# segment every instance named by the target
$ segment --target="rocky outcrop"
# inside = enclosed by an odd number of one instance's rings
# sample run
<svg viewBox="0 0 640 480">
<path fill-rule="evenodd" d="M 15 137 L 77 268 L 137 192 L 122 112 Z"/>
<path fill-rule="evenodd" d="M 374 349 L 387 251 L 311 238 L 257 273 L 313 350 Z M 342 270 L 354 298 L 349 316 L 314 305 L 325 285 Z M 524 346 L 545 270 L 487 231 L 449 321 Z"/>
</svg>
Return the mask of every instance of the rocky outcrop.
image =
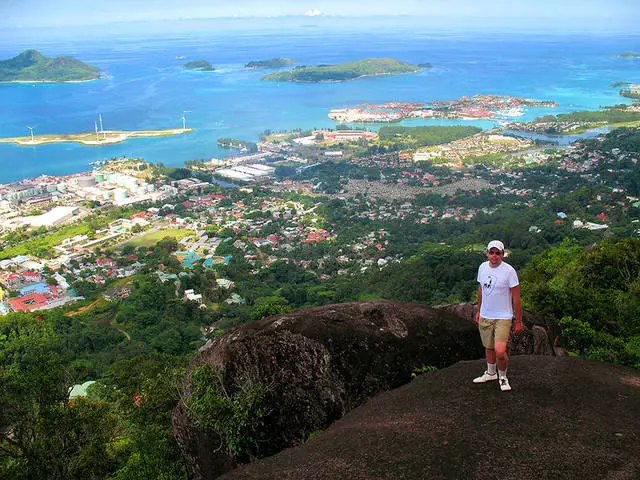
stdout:
<svg viewBox="0 0 640 480">
<path fill-rule="evenodd" d="M 240 458 L 232 452 L 214 429 L 196 426 L 188 413 L 188 405 L 193 386 L 188 374 L 184 388 L 185 400 L 174 409 L 173 422 L 175 435 L 197 478 L 212 479 L 251 457 L 265 457 L 305 441 L 311 433 L 325 428 L 373 396 L 410 382 L 413 372 L 427 366 L 442 368 L 462 360 L 482 358 L 484 353 L 471 312 L 475 307 L 471 305 L 438 309 L 390 301 L 367 301 L 313 308 L 267 318 L 255 323 L 243 325 L 208 343 L 190 364 L 189 373 L 196 367 L 206 364 L 215 368 L 222 387 L 230 396 L 248 382 L 260 381 L 268 388 L 262 404 L 266 413 L 254 435 L 252 450 Z M 533 336 L 528 328 L 514 340 L 520 352 L 534 352 Z"/>
<path fill-rule="evenodd" d="M 470 380 L 485 368 L 482 360 L 460 362 L 448 368 L 420 376 L 407 385 L 379 395 L 351 412 L 300 447 L 288 449 L 276 455 L 239 468 L 222 476 L 219 480 L 412 480 L 416 479 L 529 480 L 549 479 L 560 480 L 606 479 L 629 480 L 640 478 L 640 417 L 637 413 L 640 406 L 640 374 L 638 370 L 577 358 L 546 356 L 516 356 L 511 359 L 509 369 L 512 392 L 501 392 L 495 382 L 474 385 Z"/>
<path fill-rule="evenodd" d="M 227 391 L 231 393 L 250 377 L 260 379 L 268 388 L 264 404 L 267 414 L 257 435 L 256 448 L 252 455 L 263 457 L 300 443 L 307 439 L 310 433 L 326 427 L 369 398 L 381 392 L 395 388 L 408 382 L 414 370 L 427 366 L 443 367 L 461 360 L 481 357 L 483 352 L 477 332 L 473 324 L 454 314 L 417 305 L 386 301 L 369 301 L 319 307 L 267 318 L 255 323 L 243 325 L 208 343 L 191 363 L 189 369 L 207 363 L 216 368 Z M 189 420 L 184 401 L 174 410 L 173 423 L 176 437 L 198 479 L 210 479 L 230 469 L 236 460 L 213 430 L 197 427 Z M 185 399 L 193 392 L 188 377 L 185 386 Z"/>
</svg>

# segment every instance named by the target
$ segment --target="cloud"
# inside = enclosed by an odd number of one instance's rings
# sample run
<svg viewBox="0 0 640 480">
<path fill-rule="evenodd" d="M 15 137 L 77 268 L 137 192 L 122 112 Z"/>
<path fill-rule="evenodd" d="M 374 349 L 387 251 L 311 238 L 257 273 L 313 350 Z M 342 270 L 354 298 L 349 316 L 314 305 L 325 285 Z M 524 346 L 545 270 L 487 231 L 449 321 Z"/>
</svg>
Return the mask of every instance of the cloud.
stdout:
<svg viewBox="0 0 640 480">
<path fill-rule="evenodd" d="M 307 10 L 304 14 L 304 15 L 309 16 L 320 16 L 325 14 L 323 12 L 319 10 L 314 8 L 314 9 Z"/>
</svg>

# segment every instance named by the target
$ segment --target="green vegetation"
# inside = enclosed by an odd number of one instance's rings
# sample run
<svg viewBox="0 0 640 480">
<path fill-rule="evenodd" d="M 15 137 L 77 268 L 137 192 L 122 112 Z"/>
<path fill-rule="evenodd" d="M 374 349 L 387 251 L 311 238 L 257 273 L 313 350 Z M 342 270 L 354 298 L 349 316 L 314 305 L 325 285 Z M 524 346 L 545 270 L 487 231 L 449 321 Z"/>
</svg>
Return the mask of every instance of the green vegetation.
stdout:
<svg viewBox="0 0 640 480">
<path fill-rule="evenodd" d="M 314 82 L 343 81 L 355 79 L 364 76 L 368 76 L 392 74 L 404 74 L 417 72 L 421 68 L 390 58 L 370 58 L 362 60 L 342 63 L 334 65 L 324 65 L 308 67 L 297 67 L 292 70 L 271 73 L 262 77 L 261 80 L 271 81 L 302 82 Z"/>
<path fill-rule="evenodd" d="M 410 146 L 429 146 L 443 144 L 471 136 L 483 131 L 480 128 L 472 126 L 421 126 L 415 127 L 393 126 L 385 126 L 380 128 L 379 133 L 380 142 L 387 143 L 400 144 L 402 148 L 406 148 Z"/>
<path fill-rule="evenodd" d="M 438 369 L 438 367 L 432 365 L 429 365 L 418 368 L 415 368 L 411 374 L 411 377 L 414 378 L 419 375 L 436 372 Z"/>
<path fill-rule="evenodd" d="M 634 111 L 629 111 L 612 107 L 603 110 L 595 111 L 581 111 L 563 114 L 553 115 L 548 115 L 536 118 L 533 122 L 584 122 L 598 124 L 619 124 L 629 122 L 640 121 L 640 112 Z"/>
<path fill-rule="evenodd" d="M 29 49 L 11 59 L 0 62 L 0 82 L 24 81 L 43 82 L 61 82 L 94 80 L 99 78 L 100 69 L 68 56 L 63 56 L 52 58 L 45 57 L 36 50 Z"/>
<path fill-rule="evenodd" d="M 35 254 L 35 255 L 47 257 L 53 247 L 59 245 L 64 239 L 79 235 L 84 235 L 92 232 L 92 228 L 90 224 L 86 223 L 63 227 L 56 231 L 47 234 L 43 228 L 41 235 L 8 248 L 5 248 L 0 251 L 0 260 L 13 257 L 18 255 Z"/>
<path fill-rule="evenodd" d="M 217 140 L 219 146 L 227 148 L 246 149 L 248 153 L 254 153 L 258 151 L 257 143 L 252 142 L 248 142 L 244 140 L 226 137 L 222 137 Z"/>
<path fill-rule="evenodd" d="M 195 234 L 195 231 L 184 229 L 161 229 L 136 237 L 126 243 L 135 247 L 151 247 L 157 244 L 157 242 L 164 238 L 168 237 L 173 238 L 178 241 L 187 236 Z"/>
<path fill-rule="evenodd" d="M 222 137 L 217 140 L 217 144 L 223 147 L 232 148 L 239 148 L 246 147 L 248 143 L 247 141 L 241 139 L 237 139 L 228 137 Z"/>
<path fill-rule="evenodd" d="M 634 99 L 640 99 L 640 89 L 623 89 L 619 92 L 621 96 Z"/>
<path fill-rule="evenodd" d="M 529 303 L 528 307 L 557 322 L 559 333 L 569 351 L 606 362 L 629 365 L 640 369 L 640 316 L 640 240 L 631 238 L 616 240 L 606 240 L 586 250 L 569 242 L 534 257 L 522 275 L 523 293 Z"/>
<path fill-rule="evenodd" d="M 245 68 L 252 69 L 271 69 L 280 68 L 288 66 L 295 64 L 294 60 L 287 58 L 280 58 L 278 57 L 267 60 L 259 61 L 251 61 L 245 65 Z"/>
<path fill-rule="evenodd" d="M 194 60 L 196 61 L 191 61 L 183 65 L 183 68 L 186 69 L 201 71 L 214 71 L 215 69 L 208 61 L 204 60 Z"/>
<path fill-rule="evenodd" d="M 91 239 L 97 230 L 104 228 L 112 221 L 123 216 L 127 216 L 135 212 L 135 207 L 114 207 L 103 211 L 98 215 L 94 215 L 84 218 L 82 222 L 50 229 L 43 227 L 29 231 L 25 229 L 11 232 L 3 238 L 5 247 L 0 251 L 0 260 L 20 255 L 32 254 L 44 258 L 49 258 L 52 254 L 53 247 L 61 244 L 63 240 L 79 235 L 88 235 Z"/>
<path fill-rule="evenodd" d="M 197 425 L 213 427 L 217 434 L 222 438 L 232 454 L 237 458 L 247 460 L 254 458 L 258 450 L 257 431 L 262 424 L 263 418 L 267 413 L 262 406 L 262 402 L 267 392 L 263 383 L 256 379 L 248 376 L 235 392 L 226 391 L 223 385 L 221 373 L 214 370 L 208 363 L 191 369 L 190 376 L 192 394 L 184 400 L 187 413 Z"/>
</svg>

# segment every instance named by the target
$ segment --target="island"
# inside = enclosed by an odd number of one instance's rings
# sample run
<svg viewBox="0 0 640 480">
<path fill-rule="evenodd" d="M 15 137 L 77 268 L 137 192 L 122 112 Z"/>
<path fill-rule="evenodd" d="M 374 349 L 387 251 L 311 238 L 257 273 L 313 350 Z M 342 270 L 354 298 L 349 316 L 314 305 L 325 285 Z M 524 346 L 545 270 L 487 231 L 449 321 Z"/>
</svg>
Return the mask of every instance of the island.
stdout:
<svg viewBox="0 0 640 480">
<path fill-rule="evenodd" d="M 278 57 L 270 59 L 259 61 L 251 61 L 246 64 L 244 68 L 251 69 L 272 69 L 285 67 L 293 65 L 296 63 L 294 60 L 287 58 L 282 58 Z"/>
<path fill-rule="evenodd" d="M 195 60 L 187 63 L 183 65 L 183 68 L 192 70 L 203 71 L 214 71 L 215 69 L 208 61 L 204 60 Z"/>
<path fill-rule="evenodd" d="M 96 80 L 101 77 L 99 68 L 80 61 L 70 56 L 60 56 L 53 58 L 46 57 L 34 49 L 29 49 L 8 60 L 0 61 L 0 82 L 75 82 Z"/>
<path fill-rule="evenodd" d="M 401 74 L 414 73 L 422 69 L 420 67 L 389 58 L 368 58 L 361 60 L 348 62 L 332 65 L 304 66 L 296 67 L 290 70 L 271 73 L 261 77 L 261 80 L 283 82 L 307 82 L 311 83 L 324 82 L 338 82 L 350 80 L 366 76 Z"/>
<path fill-rule="evenodd" d="M 420 102 L 392 102 L 380 105 L 363 104 L 350 108 L 334 109 L 329 112 L 329 118 L 336 121 L 350 123 L 383 123 L 398 122 L 406 119 L 417 118 L 435 118 L 469 120 L 486 119 L 496 119 L 501 120 L 524 115 L 524 107 L 557 107 L 557 103 L 550 101 L 540 101 L 531 99 L 498 95 L 475 95 L 471 97 L 465 96 L 453 101 L 437 101 L 427 104 Z"/>
<path fill-rule="evenodd" d="M 637 53 L 632 51 L 628 51 L 626 52 L 620 53 L 616 55 L 616 57 L 621 58 L 640 58 L 640 54 Z"/>
<path fill-rule="evenodd" d="M 0 138 L 0 143 L 12 143 L 23 146 L 34 146 L 46 144 L 71 142 L 91 146 L 96 146 L 119 143 L 131 138 L 152 137 L 178 135 L 193 131 L 193 128 L 175 128 L 177 129 L 153 130 L 132 131 L 116 130 L 98 130 L 90 132 L 83 132 L 67 134 L 47 134 L 16 137 Z"/>
</svg>

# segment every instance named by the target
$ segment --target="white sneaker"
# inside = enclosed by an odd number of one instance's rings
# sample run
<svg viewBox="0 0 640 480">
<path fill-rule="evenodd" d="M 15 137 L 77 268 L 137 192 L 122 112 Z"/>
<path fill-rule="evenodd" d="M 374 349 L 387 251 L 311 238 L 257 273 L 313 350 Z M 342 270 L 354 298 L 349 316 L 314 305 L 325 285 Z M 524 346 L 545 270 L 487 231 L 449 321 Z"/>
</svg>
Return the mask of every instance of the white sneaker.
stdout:
<svg viewBox="0 0 640 480">
<path fill-rule="evenodd" d="M 505 377 L 499 379 L 499 383 L 501 391 L 510 391 L 511 389 L 511 387 L 507 378 Z"/>
<path fill-rule="evenodd" d="M 498 375 L 497 373 L 491 374 L 487 371 L 485 371 L 482 375 L 473 379 L 473 383 L 484 383 L 490 381 L 496 380 L 498 379 Z"/>
</svg>

